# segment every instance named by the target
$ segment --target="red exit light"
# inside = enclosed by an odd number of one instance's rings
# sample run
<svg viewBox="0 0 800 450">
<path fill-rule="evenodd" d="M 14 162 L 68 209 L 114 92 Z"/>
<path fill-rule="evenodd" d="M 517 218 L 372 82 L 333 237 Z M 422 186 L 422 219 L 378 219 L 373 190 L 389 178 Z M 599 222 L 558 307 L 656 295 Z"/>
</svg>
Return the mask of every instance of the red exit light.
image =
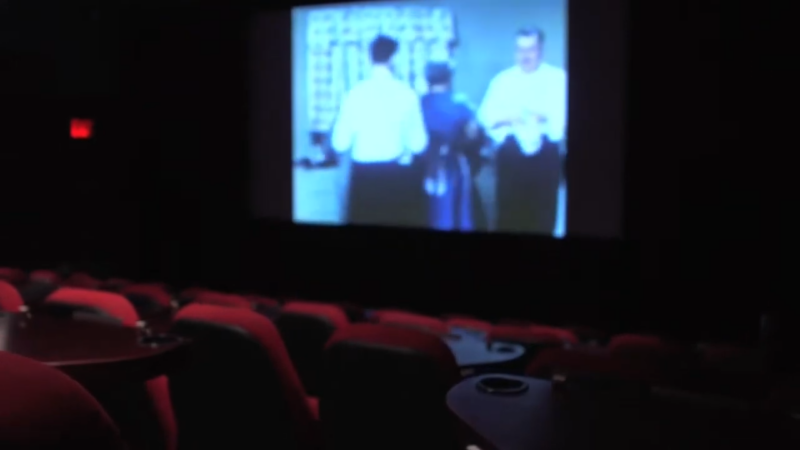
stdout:
<svg viewBox="0 0 800 450">
<path fill-rule="evenodd" d="M 90 119 L 73 118 L 70 123 L 70 135 L 72 139 L 90 139 L 93 134 L 94 121 Z"/>
</svg>

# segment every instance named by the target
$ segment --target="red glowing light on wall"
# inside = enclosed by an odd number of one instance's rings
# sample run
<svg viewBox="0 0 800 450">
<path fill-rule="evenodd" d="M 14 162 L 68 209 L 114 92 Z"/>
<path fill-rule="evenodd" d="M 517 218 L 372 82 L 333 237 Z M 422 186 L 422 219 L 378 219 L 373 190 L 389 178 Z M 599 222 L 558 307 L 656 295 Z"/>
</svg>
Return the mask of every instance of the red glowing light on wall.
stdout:
<svg viewBox="0 0 800 450">
<path fill-rule="evenodd" d="M 73 118 L 70 123 L 70 135 L 72 139 L 88 139 L 92 137 L 93 133 L 93 128 L 94 124 L 93 120 L 89 119 L 85 119 Z"/>
</svg>

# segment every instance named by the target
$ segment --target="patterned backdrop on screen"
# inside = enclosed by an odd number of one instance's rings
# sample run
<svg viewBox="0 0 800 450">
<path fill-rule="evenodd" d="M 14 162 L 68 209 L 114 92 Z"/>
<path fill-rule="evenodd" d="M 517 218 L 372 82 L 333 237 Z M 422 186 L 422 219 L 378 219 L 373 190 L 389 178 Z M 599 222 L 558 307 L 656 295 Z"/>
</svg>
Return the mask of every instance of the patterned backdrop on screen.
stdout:
<svg viewBox="0 0 800 450">
<path fill-rule="evenodd" d="M 449 52 L 456 39 L 455 21 L 451 12 L 446 8 L 430 7 L 368 7 L 348 6 L 313 10 L 308 14 L 307 39 L 307 94 L 311 132 L 329 132 L 333 124 L 341 101 L 349 89 L 369 73 L 369 44 L 379 34 L 390 36 L 399 42 L 398 51 L 393 61 L 397 78 L 407 82 L 420 93 L 425 92 L 424 66 L 429 59 L 440 59 Z"/>
</svg>

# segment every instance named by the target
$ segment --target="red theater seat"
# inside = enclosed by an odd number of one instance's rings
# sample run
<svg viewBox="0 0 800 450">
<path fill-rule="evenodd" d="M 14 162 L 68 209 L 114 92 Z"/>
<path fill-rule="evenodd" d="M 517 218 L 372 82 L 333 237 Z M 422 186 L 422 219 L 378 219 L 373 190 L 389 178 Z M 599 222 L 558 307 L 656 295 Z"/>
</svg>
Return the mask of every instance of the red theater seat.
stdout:
<svg viewBox="0 0 800 450">
<path fill-rule="evenodd" d="M 452 318 L 448 318 L 445 322 L 448 328 L 463 328 L 487 333 L 491 332 L 493 326 L 491 323 L 477 319 L 462 317 L 454 317 Z"/>
<path fill-rule="evenodd" d="M 71 275 L 64 281 L 63 285 L 65 286 L 78 288 L 91 289 L 100 289 L 102 282 L 88 274 L 81 272 L 76 272 Z"/>
<path fill-rule="evenodd" d="M 28 311 L 20 294 L 14 286 L 6 281 L 0 279 L 0 311 L 5 311 L 15 313 L 24 312 Z"/>
<path fill-rule="evenodd" d="M 556 377 L 563 379 L 572 376 L 596 376 L 630 381 L 645 382 L 655 382 L 661 379 L 660 373 L 653 366 L 617 357 L 608 351 L 595 349 L 587 350 L 576 350 L 557 348 L 547 348 L 539 352 L 526 369 L 526 374 L 533 377 L 549 379 Z"/>
<path fill-rule="evenodd" d="M 203 292 L 208 291 L 208 289 L 200 287 L 190 287 L 185 289 L 180 292 L 179 297 L 185 302 L 189 302 L 193 301 L 199 294 Z"/>
<path fill-rule="evenodd" d="M 94 450 L 122 450 L 126 449 L 116 426 L 97 401 L 76 382 L 59 371 L 29 359 L 5 352 L 0 352 L 0 419 L 0 446 L 5 449 L 26 450 L 54 450 L 71 449 Z"/>
<path fill-rule="evenodd" d="M 621 334 L 611 338 L 607 347 L 614 354 L 631 358 L 643 358 L 662 361 L 673 360 L 686 356 L 688 352 L 684 349 L 657 336 L 650 335 L 630 334 Z"/>
<path fill-rule="evenodd" d="M 14 285 L 19 285 L 23 284 L 27 280 L 27 276 L 25 272 L 19 269 L 13 268 L 0 268 L 0 280 L 4 280 Z"/>
<path fill-rule="evenodd" d="M 275 323 L 284 341 L 290 356 L 307 392 L 311 395 L 319 395 L 319 379 L 323 369 L 322 364 L 324 348 L 330 338 L 336 331 L 349 325 L 349 320 L 340 307 L 334 305 L 311 302 L 294 301 L 285 304 L 279 316 L 275 319 Z"/>
<path fill-rule="evenodd" d="M 417 329 L 443 335 L 448 334 L 449 330 L 448 326 L 441 320 L 437 318 L 412 313 L 397 311 L 381 311 L 378 317 L 378 323 L 384 325 L 397 326 Z"/>
<path fill-rule="evenodd" d="M 128 280 L 120 278 L 111 278 L 102 282 L 100 288 L 103 290 L 114 292 L 120 292 L 124 288 L 132 284 L 132 282 Z"/>
<path fill-rule="evenodd" d="M 63 311 L 72 315 L 78 314 L 84 317 L 88 315 L 96 315 L 124 326 L 131 327 L 138 327 L 139 316 L 132 304 L 124 297 L 119 294 L 72 287 L 62 287 L 49 295 L 45 303 L 53 308 L 47 308 L 53 311 Z"/>
<path fill-rule="evenodd" d="M 488 336 L 488 340 L 493 341 L 504 341 L 521 343 L 526 344 L 538 344 L 553 345 L 570 344 L 572 345 L 580 343 L 577 337 L 572 331 L 560 328 L 540 325 L 519 326 L 514 325 L 496 325 L 491 330 Z"/>
<path fill-rule="evenodd" d="M 171 387 L 181 431 L 182 448 L 227 448 L 240 450 L 274 448 L 279 449 L 293 448 L 302 450 L 319 448 L 318 423 L 312 409 L 313 400 L 308 399 L 279 333 L 270 320 L 254 311 L 213 305 L 191 304 L 177 312 L 172 331 L 192 338 L 191 354 L 192 367 L 171 377 Z"/>
<path fill-rule="evenodd" d="M 327 344 L 325 355 L 326 369 L 320 401 L 320 418 L 325 431 L 327 449 L 372 448 L 386 450 L 438 450 L 458 448 L 452 417 L 445 404 L 446 393 L 460 378 L 456 362 L 450 350 L 439 336 L 413 329 L 372 324 L 353 324 L 338 331 Z"/>
<path fill-rule="evenodd" d="M 61 278 L 56 272 L 48 270 L 35 270 L 30 274 L 29 278 L 31 282 L 39 282 L 53 284 L 61 284 Z"/>
<path fill-rule="evenodd" d="M 79 313 L 93 315 L 99 315 L 105 318 L 112 319 L 124 327 L 139 327 L 140 325 L 138 313 L 130 302 L 120 294 L 84 289 L 65 287 L 54 291 L 46 300 L 46 304 L 64 306 L 73 313 Z M 169 393 L 167 377 L 161 376 L 147 382 L 146 387 L 156 418 L 165 441 L 163 449 L 172 450 L 177 449 L 177 429 Z"/>
<path fill-rule="evenodd" d="M 172 306 L 172 299 L 169 293 L 163 287 L 153 284 L 132 284 L 121 289 L 121 293 L 135 308 L 141 314 L 152 314 L 171 310 Z"/>
<path fill-rule="evenodd" d="M 253 304 L 244 297 L 236 294 L 229 294 L 211 291 L 202 291 L 197 294 L 193 301 L 195 303 L 200 304 L 221 306 L 246 309 L 253 309 Z"/>
<path fill-rule="evenodd" d="M 259 295 L 245 295 L 245 299 L 254 305 L 263 307 L 268 308 L 279 308 L 281 303 L 277 300 Z"/>
</svg>

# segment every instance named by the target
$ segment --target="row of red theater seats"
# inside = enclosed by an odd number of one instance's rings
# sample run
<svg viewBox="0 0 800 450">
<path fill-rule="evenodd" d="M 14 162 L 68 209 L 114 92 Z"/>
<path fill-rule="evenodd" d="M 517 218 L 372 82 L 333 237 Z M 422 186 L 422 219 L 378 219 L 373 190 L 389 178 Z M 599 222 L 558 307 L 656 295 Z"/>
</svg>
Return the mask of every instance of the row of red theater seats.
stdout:
<svg viewBox="0 0 800 450">
<path fill-rule="evenodd" d="M 169 387 L 174 388 L 182 448 L 212 448 L 217 445 L 233 448 L 284 447 L 291 442 L 296 449 L 351 448 L 361 445 L 391 449 L 409 448 L 438 449 L 465 448 L 447 417 L 441 392 L 457 381 L 457 373 L 440 340 L 419 331 L 368 324 L 356 325 L 334 337 L 326 349 L 339 371 L 332 371 L 337 392 L 319 402 L 305 398 L 275 329 L 262 316 L 247 310 L 194 304 L 178 314 L 176 325 L 186 324 L 185 332 L 194 331 L 203 353 L 211 356 L 203 362 L 204 366 L 171 380 Z M 75 383 L 56 371 L 16 356 L 0 353 L 0 399 L 0 441 L 20 449 L 34 448 L 43 449 L 75 447 L 92 450 L 125 448 L 116 426 L 93 398 Z M 224 344 L 249 346 L 248 338 L 253 337 L 260 354 L 254 358 L 223 359 L 223 355 L 243 355 L 239 352 L 220 351 L 197 329 L 209 324 L 235 328 L 245 333 L 217 334 L 217 338 L 234 337 Z M 410 348 L 426 361 L 434 361 L 436 365 L 417 364 L 407 356 Z M 385 357 L 395 348 L 403 351 L 394 353 L 394 361 Z M 492 411 L 500 417 L 511 411 Z M 189 415 L 183 415 L 187 406 L 194 408 Z M 276 407 L 285 403 L 293 406 L 287 409 Z M 203 401 L 187 402 L 188 397 Z"/>
<path fill-rule="evenodd" d="M 292 448 L 320 448 L 322 439 L 339 443 L 325 448 L 349 448 L 378 440 L 389 440 L 382 448 L 455 448 L 457 436 L 450 423 L 444 402 L 445 393 L 460 377 L 454 357 L 442 340 L 434 334 L 408 328 L 363 323 L 341 326 L 322 341 L 321 353 L 325 353 L 327 393 L 322 402 L 309 394 L 304 379 L 298 374 L 295 357 L 280 333 L 298 327 L 308 332 L 308 322 L 275 323 L 251 309 L 197 303 L 183 307 L 173 318 L 172 332 L 193 337 L 193 368 L 170 378 L 162 377 L 147 382 L 147 388 L 157 412 L 156 416 L 167 441 L 163 448 L 175 449 L 180 438 L 181 448 L 205 448 L 210 445 L 243 448 L 293 443 Z M 50 294 L 46 302 L 81 307 L 90 306 L 116 318 L 123 326 L 136 326 L 140 319 L 132 304 L 119 294 L 77 288 L 63 287 Z M 325 310 L 343 325 L 346 318 L 340 310 L 329 305 L 294 302 L 291 315 L 284 313 L 281 317 L 313 315 Z M 413 419 L 402 417 L 409 409 L 404 407 L 412 407 Z M 268 425 L 277 423 L 280 429 L 269 429 Z"/>
<path fill-rule="evenodd" d="M 398 310 L 382 310 L 372 314 L 369 320 L 407 325 L 445 334 L 453 327 L 473 329 L 486 333 L 487 341 L 506 341 L 510 342 L 576 346 L 585 342 L 580 333 L 573 330 L 517 320 L 496 324 L 463 315 L 449 315 L 441 319 Z M 171 300 L 164 283 L 134 284 L 127 280 L 116 278 L 101 281 L 85 273 L 75 273 L 62 282 L 55 272 L 43 270 L 34 271 L 29 276 L 19 269 L 0 268 L 0 279 L 5 279 L 18 286 L 28 280 L 39 280 L 68 286 L 113 291 L 140 298 L 149 298 L 166 307 Z M 687 352 L 685 346 L 677 345 L 655 335 L 623 334 L 611 338 L 607 343 L 607 348 L 614 352 L 672 356 Z M 276 308 L 281 305 L 277 300 L 257 295 L 245 296 L 215 292 L 200 288 L 190 288 L 182 291 L 178 297 L 183 302 L 195 301 L 225 306 L 249 308 Z M 704 357 L 713 360 L 723 359 L 742 351 L 734 345 L 705 345 L 698 347 Z M 340 304 L 350 321 L 357 322 L 364 320 L 364 312 L 354 305 Z"/>
<path fill-rule="evenodd" d="M 620 378 L 629 378 L 653 382 L 665 383 L 669 377 L 678 374 L 674 367 L 664 366 L 658 362 L 675 361 L 667 356 L 679 356 L 682 350 L 654 338 L 634 337 L 617 338 L 617 344 L 610 346 L 613 352 L 581 351 L 585 349 L 549 349 L 539 353 L 529 366 L 526 372 L 531 375 L 543 377 L 561 375 L 565 372 L 577 372 L 610 375 Z M 446 321 L 397 311 L 380 311 L 375 316 L 375 320 L 389 324 L 411 326 L 441 333 L 448 331 Z M 295 314 L 322 315 L 342 325 L 348 323 L 345 315 L 335 306 L 300 302 L 290 302 L 285 306 L 286 317 Z M 197 290 L 194 302 L 203 303 L 214 303 L 229 306 L 239 306 L 242 308 L 224 308 L 230 311 L 238 310 L 243 313 L 252 306 L 244 297 Z M 127 324 L 135 324 L 138 320 L 132 315 L 127 320 Z M 67 289 L 66 292 L 81 293 L 76 297 L 86 297 L 86 293 Z M 629 357 L 636 354 L 650 357 L 643 359 Z M 308 365 L 294 363 L 299 369 Z M 301 376 L 304 385 L 308 386 L 305 377 Z M 295 361 L 296 357 L 290 349 L 289 353 Z M 650 356 L 666 356 L 660 360 Z M 323 348 L 327 337 L 320 344 Z M 517 325 L 518 330 L 527 328 Z M 662 348 L 654 352 L 652 348 Z M 124 299 L 117 297 L 124 304 Z M 457 320 L 451 317 L 448 321 Z"/>
</svg>

